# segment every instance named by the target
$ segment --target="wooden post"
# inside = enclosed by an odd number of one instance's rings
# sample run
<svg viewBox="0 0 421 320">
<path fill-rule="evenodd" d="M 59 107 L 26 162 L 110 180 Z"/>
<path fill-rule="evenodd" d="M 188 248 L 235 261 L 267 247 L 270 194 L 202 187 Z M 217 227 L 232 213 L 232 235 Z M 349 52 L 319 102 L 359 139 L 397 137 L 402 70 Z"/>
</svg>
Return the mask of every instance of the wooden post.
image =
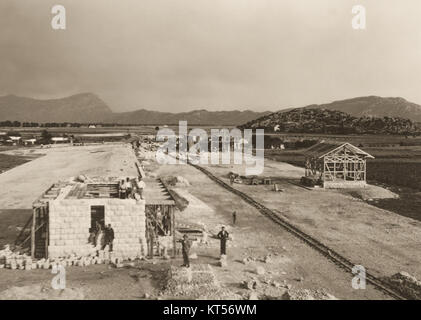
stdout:
<svg viewBox="0 0 421 320">
<path fill-rule="evenodd" d="M 175 212 L 173 204 L 170 208 L 171 216 L 171 233 L 173 237 L 173 256 L 175 259 L 176 255 L 176 243 L 175 226 Z"/>
<path fill-rule="evenodd" d="M 49 212 L 48 207 L 49 206 L 45 207 L 45 216 L 46 230 L 45 247 L 45 258 L 48 258 L 48 254 L 49 238 Z"/>
<path fill-rule="evenodd" d="M 36 215 L 37 209 L 35 206 L 33 209 L 33 218 L 32 222 L 31 237 L 31 256 L 33 260 L 35 257 L 35 237 L 36 219 Z"/>
</svg>

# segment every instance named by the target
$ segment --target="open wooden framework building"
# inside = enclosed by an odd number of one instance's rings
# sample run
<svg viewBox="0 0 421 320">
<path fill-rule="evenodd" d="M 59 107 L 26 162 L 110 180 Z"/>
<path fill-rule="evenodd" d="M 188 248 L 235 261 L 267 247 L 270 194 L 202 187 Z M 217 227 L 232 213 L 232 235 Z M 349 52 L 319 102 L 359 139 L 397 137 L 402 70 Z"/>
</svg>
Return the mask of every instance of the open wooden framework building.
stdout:
<svg viewBox="0 0 421 320">
<path fill-rule="evenodd" d="M 364 187 L 366 184 L 366 162 L 367 158 L 375 158 L 371 155 L 350 143 L 327 142 L 323 141 L 307 149 L 305 153 L 305 177 L 312 180 L 317 184 L 321 185 L 325 188 L 341 188 Z"/>
</svg>

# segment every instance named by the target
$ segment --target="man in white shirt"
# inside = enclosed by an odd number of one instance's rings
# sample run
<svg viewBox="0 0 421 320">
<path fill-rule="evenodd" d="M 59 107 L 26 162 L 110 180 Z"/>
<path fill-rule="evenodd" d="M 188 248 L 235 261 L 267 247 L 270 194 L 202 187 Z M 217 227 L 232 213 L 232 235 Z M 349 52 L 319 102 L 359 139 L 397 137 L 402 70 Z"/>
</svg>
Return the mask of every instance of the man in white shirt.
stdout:
<svg viewBox="0 0 421 320">
<path fill-rule="evenodd" d="M 139 194 L 142 199 L 143 199 L 143 191 L 146 186 L 145 182 L 143 181 L 141 177 L 138 177 L 136 181 L 136 186 Z"/>
</svg>

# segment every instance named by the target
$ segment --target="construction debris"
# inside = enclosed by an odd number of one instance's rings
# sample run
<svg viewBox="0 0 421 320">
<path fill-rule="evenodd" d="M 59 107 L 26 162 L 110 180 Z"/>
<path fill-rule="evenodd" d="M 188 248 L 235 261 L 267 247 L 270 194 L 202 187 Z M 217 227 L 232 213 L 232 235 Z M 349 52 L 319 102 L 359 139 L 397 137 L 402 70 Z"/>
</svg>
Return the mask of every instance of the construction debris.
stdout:
<svg viewBox="0 0 421 320">
<path fill-rule="evenodd" d="M 400 291 L 403 295 L 411 299 L 420 300 L 421 298 L 421 281 L 416 279 L 415 277 L 406 272 L 402 271 L 402 272 L 397 273 L 390 277 L 385 279 L 388 282 L 394 287 Z"/>
<path fill-rule="evenodd" d="M 290 289 L 284 294 L 283 299 L 286 300 L 338 300 L 337 298 L 332 295 L 328 293 L 323 289 L 314 290 L 306 289 L 295 289 L 297 290 Z"/>
<path fill-rule="evenodd" d="M 221 255 L 220 258 L 218 265 L 221 267 L 227 267 L 228 264 L 227 263 L 226 255 Z"/>
<path fill-rule="evenodd" d="M 67 288 L 60 290 L 55 290 L 50 287 L 52 286 L 44 285 L 46 286 L 36 285 L 30 285 L 28 286 L 14 286 L 5 290 L 0 293 L 0 300 L 82 300 L 85 298 L 85 294 L 81 288 Z"/>
<path fill-rule="evenodd" d="M 256 274 L 260 275 L 264 275 L 265 273 L 265 269 L 261 266 L 257 266 L 256 269 Z"/>
<path fill-rule="evenodd" d="M 198 264 L 194 264 L 190 268 L 178 267 L 172 266 L 168 272 L 167 281 L 162 294 L 168 297 L 174 297 L 181 296 L 188 297 L 191 299 L 209 299 L 224 300 L 228 299 L 237 300 L 241 299 L 241 297 L 227 289 L 221 287 L 216 278 L 211 266 L 207 264 L 202 265 Z"/>
</svg>

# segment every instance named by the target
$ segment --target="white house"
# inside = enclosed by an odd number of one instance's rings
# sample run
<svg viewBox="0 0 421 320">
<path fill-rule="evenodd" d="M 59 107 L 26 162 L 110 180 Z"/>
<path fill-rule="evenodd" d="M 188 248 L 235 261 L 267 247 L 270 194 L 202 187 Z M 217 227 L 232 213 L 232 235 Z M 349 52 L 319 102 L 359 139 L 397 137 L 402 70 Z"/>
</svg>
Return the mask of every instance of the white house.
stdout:
<svg viewBox="0 0 421 320">
<path fill-rule="evenodd" d="M 30 138 L 32 139 L 26 139 L 24 140 L 24 144 L 26 145 L 30 144 L 28 145 L 34 145 L 37 140 L 34 138 Z"/>
<path fill-rule="evenodd" d="M 51 141 L 54 143 L 65 143 L 69 142 L 69 138 L 67 137 L 55 137 L 51 138 Z"/>
</svg>

